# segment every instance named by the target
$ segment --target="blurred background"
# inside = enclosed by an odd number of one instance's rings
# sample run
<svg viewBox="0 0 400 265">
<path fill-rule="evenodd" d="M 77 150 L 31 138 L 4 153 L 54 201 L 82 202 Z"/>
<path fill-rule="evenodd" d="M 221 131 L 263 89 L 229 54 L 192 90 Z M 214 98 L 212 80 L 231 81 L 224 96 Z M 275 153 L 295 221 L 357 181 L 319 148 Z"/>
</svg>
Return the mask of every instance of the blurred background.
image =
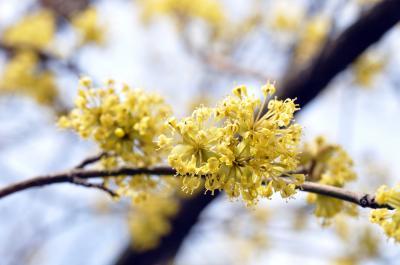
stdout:
<svg viewBox="0 0 400 265">
<path fill-rule="evenodd" d="M 356 0 L 347 1 L 339 0 L 314 1 L 310 0 L 230 0 L 97 0 L 36 0 L 0 0 L 0 186 L 33 176 L 70 169 L 87 157 L 99 152 L 95 144 L 81 139 L 74 133 L 60 130 L 55 124 L 58 117 L 72 108 L 80 76 L 90 76 L 96 85 L 101 86 L 109 78 L 161 94 L 173 107 L 174 114 L 179 117 L 186 115 L 198 104 L 212 105 L 237 85 L 246 84 L 254 94 L 261 95 L 259 87 L 269 81 L 275 81 L 278 91 L 283 80 L 298 68 L 307 67 L 328 41 L 332 40 L 375 6 L 380 1 Z M 296 194 L 296 200 L 285 201 L 280 198 L 262 201 L 253 209 L 248 209 L 241 203 L 219 196 L 202 212 L 198 222 L 186 237 L 173 260 L 175 264 L 338 264 L 397 264 L 400 257 L 400 247 L 384 237 L 380 228 L 368 222 L 368 211 L 362 209 L 356 220 L 340 214 L 333 220 L 323 220 L 313 215 L 313 205 L 306 204 L 305 194 Z M 304 128 L 305 142 L 323 134 L 330 142 L 341 144 L 354 160 L 358 179 L 349 188 L 373 193 L 380 184 L 392 185 L 398 182 L 400 139 L 400 55 L 399 51 L 400 29 L 398 24 L 384 34 L 382 39 L 370 47 L 347 68 L 336 76 L 321 93 L 300 111 L 296 119 Z M 132 243 L 141 240 L 133 224 L 141 209 L 133 209 L 127 201 L 115 202 L 100 191 L 62 184 L 23 192 L 0 200 L 0 265 L 30 264 L 53 265 L 71 264 L 102 265 L 116 264 Z M 141 220 L 146 223 L 151 216 L 144 215 Z"/>
</svg>

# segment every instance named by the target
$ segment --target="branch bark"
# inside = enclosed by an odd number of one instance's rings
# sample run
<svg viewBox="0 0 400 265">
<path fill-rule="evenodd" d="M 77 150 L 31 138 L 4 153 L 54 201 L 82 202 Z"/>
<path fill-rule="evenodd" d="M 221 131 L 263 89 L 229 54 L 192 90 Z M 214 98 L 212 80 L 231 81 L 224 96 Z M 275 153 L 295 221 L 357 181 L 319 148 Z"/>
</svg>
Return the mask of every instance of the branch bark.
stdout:
<svg viewBox="0 0 400 265">
<path fill-rule="evenodd" d="M 0 199 L 15 193 L 36 187 L 41 187 L 61 183 L 70 183 L 90 187 L 100 188 L 86 181 L 93 178 L 120 177 L 133 177 L 142 174 L 147 174 L 156 176 L 171 175 L 176 175 L 177 173 L 175 169 L 168 167 L 140 168 L 131 168 L 125 167 L 113 170 L 94 170 L 74 169 L 70 171 L 49 175 L 36 177 L 13 184 L 4 188 L 0 189 Z M 359 193 L 336 187 L 310 182 L 303 182 L 305 183 L 297 187 L 299 190 L 318 194 L 342 200 L 356 204 L 362 207 L 373 208 L 390 208 L 390 206 L 377 204 L 374 199 L 374 195 L 363 193 Z M 110 193 L 107 189 L 106 191 Z"/>
<path fill-rule="evenodd" d="M 93 178 L 102 178 L 111 176 L 116 177 L 133 176 L 141 174 L 162 175 L 175 175 L 176 171 L 171 168 L 167 167 L 158 167 L 156 168 L 121 168 L 113 170 L 94 170 L 74 169 L 70 171 L 40 176 L 18 182 L 0 189 L 0 199 L 2 198 L 21 191 L 37 187 L 41 187 L 54 184 L 63 183 L 70 183 L 74 184 L 81 185 L 81 183 L 75 183 L 77 178 L 83 180 L 87 180 Z"/>
<path fill-rule="evenodd" d="M 90 157 L 88 157 L 81 162 L 76 166 L 74 167 L 77 169 L 82 169 L 89 165 L 94 163 L 98 161 L 109 154 L 105 153 L 107 152 L 102 152 L 98 154 Z"/>
<path fill-rule="evenodd" d="M 277 96 L 283 98 L 293 98 L 297 97 L 299 105 L 303 106 L 317 96 L 332 80 L 337 74 L 344 70 L 359 56 L 369 47 L 376 42 L 390 29 L 400 20 L 400 1 L 396 0 L 385 0 L 377 4 L 362 16 L 353 24 L 344 31 L 336 38 L 328 42 L 322 51 L 315 58 L 311 63 L 288 74 L 281 84 L 281 88 L 278 92 Z"/>
</svg>

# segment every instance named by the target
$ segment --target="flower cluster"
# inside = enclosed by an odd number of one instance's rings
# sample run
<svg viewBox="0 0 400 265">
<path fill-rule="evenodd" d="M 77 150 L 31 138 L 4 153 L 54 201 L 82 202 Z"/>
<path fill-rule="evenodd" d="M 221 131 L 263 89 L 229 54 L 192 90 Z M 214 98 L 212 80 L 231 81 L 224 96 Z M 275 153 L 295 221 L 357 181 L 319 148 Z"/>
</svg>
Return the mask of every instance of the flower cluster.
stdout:
<svg viewBox="0 0 400 265">
<path fill-rule="evenodd" d="M 208 23 L 211 27 L 217 28 L 224 22 L 225 18 L 222 7 L 218 1 L 212 0 L 193 0 L 189 1 L 183 0 L 146 0 L 138 2 L 143 6 L 143 16 L 145 20 L 149 20 L 154 16 L 160 14 L 164 14 L 169 15 L 176 19 L 200 19 Z"/>
<path fill-rule="evenodd" d="M 375 223 L 381 226 L 387 236 L 393 238 L 396 242 L 400 242 L 400 189 L 400 185 L 398 185 L 393 188 L 389 188 L 384 185 L 377 190 L 375 200 L 378 203 L 382 205 L 388 205 L 394 208 L 396 210 L 391 211 L 386 208 L 380 209 L 375 209 L 371 211 L 370 219 L 372 223 Z"/>
<path fill-rule="evenodd" d="M 71 20 L 71 24 L 77 29 L 81 36 L 81 43 L 85 44 L 89 42 L 99 43 L 99 44 L 103 42 L 104 38 L 103 33 L 103 29 L 99 23 L 98 15 L 97 11 L 94 7 L 90 7 L 74 15 Z"/>
<path fill-rule="evenodd" d="M 152 165 L 160 161 L 160 153 L 156 151 L 157 145 L 154 141 L 156 137 L 163 132 L 164 126 L 164 120 L 170 113 L 170 108 L 159 95 L 152 93 L 145 92 L 140 89 L 132 89 L 127 85 L 124 84 L 119 94 L 112 79 L 105 87 L 96 89 L 92 87 L 90 79 L 84 78 L 80 80 L 82 87 L 79 89 L 78 96 L 75 102 L 75 109 L 67 116 L 60 117 L 59 126 L 65 128 L 71 128 L 78 132 L 82 138 L 91 138 L 95 140 L 102 150 L 117 155 L 126 163 L 140 167 Z"/>
<path fill-rule="evenodd" d="M 51 11 L 42 9 L 35 13 L 25 17 L 18 23 L 9 28 L 7 28 L 3 34 L 2 40 L 6 45 L 29 48 L 42 49 L 47 48 L 49 44 L 52 40 L 54 36 L 56 25 L 55 18 Z"/>
<path fill-rule="evenodd" d="M 327 35 L 329 32 L 331 25 L 330 19 L 325 16 L 315 16 L 306 21 L 302 32 L 299 38 L 299 43 L 296 48 L 296 52 L 295 53 L 297 62 L 301 63 L 305 63 L 314 56 L 316 52 L 318 52 L 321 46 L 325 40 Z"/>
<path fill-rule="evenodd" d="M 203 176 L 205 189 L 212 192 L 216 190 L 224 190 L 230 198 L 240 197 L 249 205 L 255 204 L 260 197 L 268 198 L 275 192 L 279 192 L 283 198 L 289 197 L 295 193 L 295 186 L 303 181 L 304 177 L 302 174 L 294 174 L 298 164 L 298 146 L 301 136 L 301 127 L 293 121 L 294 112 L 299 109 L 297 104 L 292 99 L 280 100 L 270 98 L 275 92 L 275 86 L 269 83 L 262 87 L 265 98 L 263 102 L 253 96 L 248 96 L 246 86 L 239 86 L 233 89 L 233 96 L 229 96 L 222 101 L 214 108 L 210 108 L 202 106 L 196 109 L 191 116 L 178 121 L 172 117 L 168 122 L 172 135 L 160 135 L 158 143 L 160 148 L 170 150 L 168 158 L 169 163 L 183 178 L 183 190 L 192 192 L 200 187 Z"/>
<path fill-rule="evenodd" d="M 385 62 L 383 57 L 376 53 L 371 52 L 367 52 L 358 59 L 357 59 L 352 68 L 352 70 L 354 77 L 355 83 L 359 85 L 367 88 L 372 86 L 375 78 L 378 74 L 382 72 L 385 66 Z"/>
<path fill-rule="evenodd" d="M 277 31 L 293 33 L 300 28 L 305 15 L 302 7 L 296 3 L 294 3 L 291 1 L 278 1 L 280 2 L 275 2 L 270 11 L 270 13 L 268 16 L 269 21 L 268 25 L 274 30 Z"/>
<path fill-rule="evenodd" d="M 356 175 L 353 169 L 353 161 L 345 151 L 338 145 L 332 145 L 327 143 L 323 137 L 318 137 L 313 144 L 306 144 L 301 156 L 301 163 L 305 166 L 309 168 L 309 180 L 323 184 L 339 187 L 343 187 L 346 183 L 356 179 Z M 341 200 L 336 199 L 324 196 L 323 195 L 309 194 L 307 198 L 310 203 L 316 203 L 315 214 L 317 217 L 331 218 L 344 209 L 345 209 L 349 206 Z"/>
<path fill-rule="evenodd" d="M 156 137 L 165 131 L 164 120 L 170 113 L 170 108 L 158 94 L 145 92 L 140 89 L 131 89 L 127 84 L 118 90 L 111 79 L 104 88 L 92 88 L 90 79 L 82 78 L 78 96 L 75 102 L 75 107 L 68 116 L 62 116 L 58 123 L 60 127 L 74 129 L 82 138 L 92 138 L 107 155 L 101 161 L 104 168 L 114 168 L 120 165 L 127 165 L 139 167 L 146 167 L 151 166 L 161 161 L 162 157 L 161 153 L 157 150 Z M 121 195 L 130 196 L 134 203 L 146 200 L 148 192 L 153 190 L 158 181 L 147 175 L 140 175 L 130 179 L 121 177 L 115 178 L 115 182 L 119 188 L 118 193 Z"/>
<path fill-rule="evenodd" d="M 54 74 L 50 71 L 41 69 L 39 65 L 39 58 L 37 54 L 30 50 L 22 50 L 17 52 L 9 62 L 5 66 L 4 72 L 0 78 L 0 92 L 17 93 L 30 96 L 36 100 L 40 104 L 49 106 L 54 105 L 57 98 L 58 92 L 56 87 Z"/>
</svg>

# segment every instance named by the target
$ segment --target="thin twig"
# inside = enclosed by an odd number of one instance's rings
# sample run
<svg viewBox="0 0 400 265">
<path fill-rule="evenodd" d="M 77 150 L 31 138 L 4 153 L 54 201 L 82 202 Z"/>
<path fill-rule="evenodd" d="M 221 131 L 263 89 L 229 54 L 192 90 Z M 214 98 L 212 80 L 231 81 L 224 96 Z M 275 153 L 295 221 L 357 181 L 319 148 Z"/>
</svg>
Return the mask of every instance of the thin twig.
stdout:
<svg viewBox="0 0 400 265">
<path fill-rule="evenodd" d="M 106 192 L 112 197 L 116 197 L 118 196 L 117 193 L 107 187 L 103 184 L 92 183 L 87 181 L 88 180 L 77 177 L 74 177 L 71 179 L 71 183 L 81 186 L 89 188 L 95 188 Z"/>
<path fill-rule="evenodd" d="M 85 159 L 76 166 L 75 165 L 75 169 L 82 169 L 88 165 L 89 165 L 98 161 L 102 158 L 108 155 L 107 154 L 106 152 L 102 152 L 96 155 L 92 156 L 91 156 Z"/>
<path fill-rule="evenodd" d="M 190 40 L 186 33 L 182 35 L 183 45 L 187 52 L 194 56 L 200 61 L 211 67 L 217 71 L 222 72 L 233 75 L 239 75 L 251 77 L 259 80 L 263 82 L 274 79 L 264 73 L 251 68 L 247 68 L 241 65 L 236 63 L 229 57 L 222 54 L 212 53 L 208 51 L 204 51 L 194 45 Z"/>
<path fill-rule="evenodd" d="M 330 197 L 349 202 L 356 204 L 364 208 L 371 208 L 375 209 L 380 208 L 384 208 L 393 209 L 391 206 L 378 204 L 375 200 L 375 196 L 367 193 L 360 193 L 352 191 L 346 190 L 341 188 L 322 184 L 311 182 L 305 182 L 297 188 L 300 190 Z"/>
<path fill-rule="evenodd" d="M 25 180 L 15 183 L 0 189 L 0 199 L 11 194 L 28 189 L 36 187 L 40 187 L 53 184 L 62 183 L 74 183 L 74 178 L 86 179 L 97 178 L 103 178 L 112 176 L 115 177 L 133 176 L 142 174 L 161 175 L 175 175 L 176 171 L 171 168 L 167 167 L 159 167 L 155 168 L 121 168 L 113 170 L 96 170 L 72 169 L 74 170 L 59 173 L 40 176 Z"/>
<path fill-rule="evenodd" d="M 61 183 L 70 183 L 102 189 L 111 194 L 113 193 L 105 189 L 92 183 L 82 182 L 92 178 L 117 177 L 133 176 L 142 174 L 157 175 L 175 175 L 178 173 L 173 168 L 167 167 L 141 168 L 130 168 L 126 167 L 113 170 L 90 170 L 76 169 L 71 171 L 55 174 L 37 177 L 15 183 L 0 189 L 0 198 L 28 189 L 35 187 L 40 187 L 52 184 Z M 310 182 L 305 182 L 298 187 L 299 190 L 318 194 L 350 202 L 366 208 L 384 208 L 393 209 L 389 206 L 376 203 L 374 195 L 363 193 L 359 193 L 336 187 Z"/>
<path fill-rule="evenodd" d="M 48 62 L 52 62 L 73 73 L 74 75 L 79 76 L 82 74 L 82 70 L 73 62 L 69 60 L 66 60 L 50 53 L 36 48 L 28 45 L 23 45 L 15 46 L 6 44 L 2 42 L 0 42 L 0 50 L 2 50 L 10 54 L 13 54 L 19 50 L 28 49 L 34 51 L 38 56 L 41 62 L 45 63 Z"/>
</svg>

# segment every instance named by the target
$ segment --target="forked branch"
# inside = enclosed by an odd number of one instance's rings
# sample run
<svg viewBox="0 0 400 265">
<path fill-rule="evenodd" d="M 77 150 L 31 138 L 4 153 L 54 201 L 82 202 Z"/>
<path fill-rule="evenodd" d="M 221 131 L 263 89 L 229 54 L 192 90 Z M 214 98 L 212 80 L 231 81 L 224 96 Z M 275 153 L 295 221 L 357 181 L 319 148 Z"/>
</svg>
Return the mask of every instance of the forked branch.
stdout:
<svg viewBox="0 0 400 265">
<path fill-rule="evenodd" d="M 0 198 L 2 198 L 21 191 L 36 187 L 41 187 L 53 184 L 62 183 L 70 183 L 87 187 L 100 189 L 115 197 L 116 193 L 103 185 L 90 183 L 88 180 L 94 178 L 119 177 L 133 177 L 142 174 L 146 174 L 158 176 L 169 175 L 177 175 L 176 171 L 172 168 L 168 167 L 137 168 L 124 167 L 112 170 L 96 170 L 98 169 L 89 170 L 77 168 L 70 171 L 36 177 L 15 183 L 0 189 Z M 318 194 L 342 200 L 356 204 L 362 207 L 371 208 L 386 208 L 391 209 L 391 207 L 387 205 L 381 205 L 375 202 L 374 195 L 346 190 L 346 189 L 330 186 L 312 182 L 304 182 L 303 184 L 297 187 L 299 190 Z"/>
</svg>

